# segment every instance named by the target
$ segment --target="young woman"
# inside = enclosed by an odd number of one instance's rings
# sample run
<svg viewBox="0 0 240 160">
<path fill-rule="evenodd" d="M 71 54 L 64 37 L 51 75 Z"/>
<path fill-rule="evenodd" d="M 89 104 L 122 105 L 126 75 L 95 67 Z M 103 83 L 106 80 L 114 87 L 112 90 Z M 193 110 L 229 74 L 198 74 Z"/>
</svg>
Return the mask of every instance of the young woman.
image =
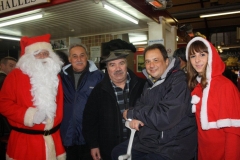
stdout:
<svg viewBox="0 0 240 160">
<path fill-rule="evenodd" d="M 186 50 L 187 65 L 188 85 L 192 92 L 192 112 L 195 112 L 198 128 L 198 160 L 240 160 L 240 95 L 238 90 L 234 84 L 228 79 L 221 74 L 224 72 L 225 66 L 214 46 L 205 39 L 200 37 L 194 37 L 188 44 Z"/>
</svg>

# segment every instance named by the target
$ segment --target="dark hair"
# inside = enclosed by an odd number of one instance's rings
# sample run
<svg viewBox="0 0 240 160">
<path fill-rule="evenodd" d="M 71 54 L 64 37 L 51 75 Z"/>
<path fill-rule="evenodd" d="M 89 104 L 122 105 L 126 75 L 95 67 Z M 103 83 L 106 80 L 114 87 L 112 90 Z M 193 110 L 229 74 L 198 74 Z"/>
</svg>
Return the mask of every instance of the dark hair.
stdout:
<svg viewBox="0 0 240 160">
<path fill-rule="evenodd" d="M 144 55 L 144 60 L 145 58 L 146 51 L 147 52 L 150 50 L 158 49 L 161 53 L 165 61 L 167 61 L 165 60 L 169 57 L 168 56 L 167 52 L 165 48 L 162 44 L 155 44 L 151 45 L 145 48 L 143 55 Z"/>
<path fill-rule="evenodd" d="M 59 56 L 60 60 L 64 63 L 64 66 L 68 64 L 69 64 L 69 62 L 67 54 L 61 51 L 58 50 L 54 52 Z"/>
<path fill-rule="evenodd" d="M 180 60 L 184 60 L 182 61 L 187 62 L 186 58 L 186 54 L 185 51 L 186 53 L 186 48 L 184 47 L 177 49 L 174 51 L 173 57 L 177 58 L 178 57 L 182 59 Z"/>
<path fill-rule="evenodd" d="M 203 52 L 208 53 L 208 49 L 206 45 L 201 41 L 196 41 L 194 42 L 189 46 L 188 53 L 187 71 L 188 83 L 188 87 L 192 90 L 193 90 L 195 86 L 196 86 L 198 82 L 197 82 L 196 78 L 198 75 L 197 71 L 194 69 L 190 61 L 190 56 L 195 54 L 195 52 L 199 52 L 201 53 Z M 200 82 L 203 89 L 207 86 L 206 73 L 206 69 L 203 74 L 202 76 L 201 74 L 201 82 Z"/>
<path fill-rule="evenodd" d="M 16 62 L 18 61 L 14 58 L 9 56 L 7 57 L 5 57 L 1 59 L 0 64 L 2 64 L 6 65 L 8 61 L 8 60 L 12 60 Z"/>
</svg>

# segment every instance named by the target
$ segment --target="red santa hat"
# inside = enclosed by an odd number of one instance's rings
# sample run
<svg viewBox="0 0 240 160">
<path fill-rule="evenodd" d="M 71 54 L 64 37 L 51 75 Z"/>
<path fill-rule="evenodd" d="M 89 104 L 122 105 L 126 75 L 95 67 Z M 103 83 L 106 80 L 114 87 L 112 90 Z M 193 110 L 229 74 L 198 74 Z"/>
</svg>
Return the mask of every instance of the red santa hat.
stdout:
<svg viewBox="0 0 240 160">
<path fill-rule="evenodd" d="M 25 54 L 31 54 L 36 51 L 40 50 L 44 50 L 42 49 L 49 51 L 49 52 L 53 52 L 52 47 L 50 43 L 50 34 L 46 34 L 44 35 L 33 37 L 25 37 L 27 36 L 22 37 L 20 41 L 21 49 L 21 56 Z"/>
</svg>

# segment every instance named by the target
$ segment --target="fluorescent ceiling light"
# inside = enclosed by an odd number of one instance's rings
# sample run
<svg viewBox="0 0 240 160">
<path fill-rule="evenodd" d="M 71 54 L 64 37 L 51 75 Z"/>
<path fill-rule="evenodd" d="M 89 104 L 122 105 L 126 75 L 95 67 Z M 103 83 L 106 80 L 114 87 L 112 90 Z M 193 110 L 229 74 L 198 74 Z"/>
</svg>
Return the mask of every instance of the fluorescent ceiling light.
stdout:
<svg viewBox="0 0 240 160">
<path fill-rule="evenodd" d="M 1 39 L 6 39 L 11 40 L 20 41 L 20 38 L 7 36 L 1 35 L 0 36 Z"/>
<path fill-rule="evenodd" d="M 128 34 L 129 38 L 129 42 L 132 43 L 142 41 L 147 41 L 147 33 L 130 33 Z"/>
<path fill-rule="evenodd" d="M 200 18 L 204 18 L 208 17 L 219 16 L 225 15 L 234 14 L 240 13 L 240 11 L 228 11 L 230 12 L 226 12 L 216 13 L 206 14 L 200 15 Z"/>
<path fill-rule="evenodd" d="M 147 41 L 142 41 L 140 42 L 134 42 L 131 44 L 136 45 L 140 45 L 147 44 Z"/>
<path fill-rule="evenodd" d="M 110 4 L 105 1 L 102 1 L 103 7 L 108 10 L 126 19 L 136 24 L 138 24 L 139 20 L 132 16 L 128 14 L 116 7 Z"/>
<path fill-rule="evenodd" d="M 12 19 L 11 19 L 4 21 L 0 22 L 0 27 L 6 26 L 19 23 L 29 21 L 36 19 L 42 18 L 43 17 L 43 13 L 36 13 L 36 14 L 25 16 L 20 17 Z"/>
</svg>

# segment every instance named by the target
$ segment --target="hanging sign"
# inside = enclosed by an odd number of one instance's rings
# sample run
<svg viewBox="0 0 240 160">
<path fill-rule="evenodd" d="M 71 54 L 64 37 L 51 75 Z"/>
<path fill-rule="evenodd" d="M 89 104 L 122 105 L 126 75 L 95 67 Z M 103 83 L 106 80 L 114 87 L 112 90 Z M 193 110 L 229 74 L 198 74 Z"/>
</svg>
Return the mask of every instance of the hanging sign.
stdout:
<svg viewBox="0 0 240 160">
<path fill-rule="evenodd" d="M 49 3 L 51 1 L 49 0 L 0 0 L 0 14 L 8 12 L 13 11 L 27 7 L 28 7 L 36 5 L 45 3 Z"/>
<path fill-rule="evenodd" d="M 93 62 L 98 63 L 100 59 L 101 53 L 101 46 L 94 46 L 90 47 L 90 53 L 91 57 L 90 55 L 92 61 L 95 61 Z"/>
<path fill-rule="evenodd" d="M 157 39 L 153 40 L 149 40 L 148 43 L 149 46 L 153 44 L 163 44 L 164 46 L 164 39 Z"/>
</svg>

